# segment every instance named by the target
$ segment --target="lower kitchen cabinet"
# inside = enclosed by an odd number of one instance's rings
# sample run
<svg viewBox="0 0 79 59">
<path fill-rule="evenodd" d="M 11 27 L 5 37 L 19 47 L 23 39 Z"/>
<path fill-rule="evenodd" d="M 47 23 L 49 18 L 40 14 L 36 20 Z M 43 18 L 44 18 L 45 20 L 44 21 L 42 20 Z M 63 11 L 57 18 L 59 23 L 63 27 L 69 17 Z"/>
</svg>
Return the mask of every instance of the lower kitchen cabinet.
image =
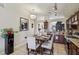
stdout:
<svg viewBox="0 0 79 59">
<path fill-rule="evenodd" d="M 62 43 L 63 45 L 64 41 L 64 35 L 54 35 L 54 42 L 57 43 Z"/>
<path fill-rule="evenodd" d="M 75 54 L 79 55 L 79 49 L 75 50 L 78 52 Z"/>
<path fill-rule="evenodd" d="M 68 45 L 68 54 L 71 55 L 79 55 L 79 49 L 74 43 L 70 42 Z"/>
</svg>

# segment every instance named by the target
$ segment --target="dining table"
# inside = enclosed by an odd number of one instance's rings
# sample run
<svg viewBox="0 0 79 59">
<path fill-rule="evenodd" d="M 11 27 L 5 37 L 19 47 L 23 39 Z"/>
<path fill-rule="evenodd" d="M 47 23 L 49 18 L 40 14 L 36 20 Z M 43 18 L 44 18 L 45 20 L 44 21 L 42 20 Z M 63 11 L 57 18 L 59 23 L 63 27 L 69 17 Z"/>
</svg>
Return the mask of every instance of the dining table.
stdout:
<svg viewBox="0 0 79 59">
<path fill-rule="evenodd" d="M 50 36 L 48 35 L 49 36 L 42 35 L 41 36 L 37 36 L 35 37 L 37 41 L 39 41 L 43 42 L 49 40 Z"/>
<path fill-rule="evenodd" d="M 38 36 L 36 35 L 35 37 L 38 44 L 40 44 L 39 51 L 38 53 L 42 54 L 41 50 L 42 52 L 41 48 L 42 50 L 41 46 L 44 42 L 49 40 L 50 39 L 50 35 L 44 35 Z"/>
</svg>

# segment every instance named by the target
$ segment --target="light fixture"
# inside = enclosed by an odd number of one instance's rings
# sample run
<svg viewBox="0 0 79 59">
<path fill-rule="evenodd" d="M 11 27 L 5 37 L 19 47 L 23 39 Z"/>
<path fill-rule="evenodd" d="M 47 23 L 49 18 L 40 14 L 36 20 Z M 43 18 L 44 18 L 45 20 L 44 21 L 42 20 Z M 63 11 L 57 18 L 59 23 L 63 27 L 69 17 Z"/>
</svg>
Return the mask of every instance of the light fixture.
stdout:
<svg viewBox="0 0 79 59">
<path fill-rule="evenodd" d="M 55 14 L 53 15 L 57 16 L 57 12 L 58 8 L 57 9 L 57 4 L 55 3 L 53 7 L 52 6 L 52 10 L 51 8 L 48 13 L 51 14 Z"/>
<path fill-rule="evenodd" d="M 36 19 L 35 10 L 36 9 L 32 9 L 32 12 L 30 16 L 30 19 Z"/>
<path fill-rule="evenodd" d="M 57 4 L 55 2 L 53 10 L 54 11 L 54 15 L 57 16 L 57 12 L 58 8 L 57 9 Z"/>
<path fill-rule="evenodd" d="M 56 2 L 53 7 L 49 10 L 48 15 L 49 19 L 63 19 L 64 17 L 63 12 L 58 12 L 58 7 Z"/>
<path fill-rule="evenodd" d="M 36 19 L 36 15 L 32 14 L 30 15 L 30 19 Z"/>
</svg>

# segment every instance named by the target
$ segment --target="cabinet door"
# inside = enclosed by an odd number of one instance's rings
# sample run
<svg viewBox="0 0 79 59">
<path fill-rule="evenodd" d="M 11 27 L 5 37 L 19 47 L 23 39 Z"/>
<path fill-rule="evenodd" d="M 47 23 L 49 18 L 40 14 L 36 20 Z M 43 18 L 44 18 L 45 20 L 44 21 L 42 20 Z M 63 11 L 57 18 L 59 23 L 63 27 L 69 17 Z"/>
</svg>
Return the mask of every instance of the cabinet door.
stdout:
<svg viewBox="0 0 79 59">
<path fill-rule="evenodd" d="M 70 56 L 72 53 L 72 49 L 71 42 L 69 42 L 69 46 L 68 53 Z"/>
<path fill-rule="evenodd" d="M 60 43 L 64 43 L 64 36 L 62 35 L 59 36 L 59 41 Z"/>
<path fill-rule="evenodd" d="M 79 55 L 79 49 L 78 47 L 76 52 L 78 53 L 75 54 Z"/>
<path fill-rule="evenodd" d="M 76 46 L 72 43 L 71 43 L 72 55 L 76 55 Z"/>
<path fill-rule="evenodd" d="M 55 35 L 54 38 L 54 42 L 59 43 L 59 35 Z"/>
</svg>

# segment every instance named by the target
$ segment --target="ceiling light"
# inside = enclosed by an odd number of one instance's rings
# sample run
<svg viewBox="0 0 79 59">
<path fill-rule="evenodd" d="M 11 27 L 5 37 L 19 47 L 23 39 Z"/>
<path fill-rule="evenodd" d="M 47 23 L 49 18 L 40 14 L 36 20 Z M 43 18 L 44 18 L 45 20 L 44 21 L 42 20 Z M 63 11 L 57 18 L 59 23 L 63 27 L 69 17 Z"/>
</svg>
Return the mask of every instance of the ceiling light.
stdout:
<svg viewBox="0 0 79 59">
<path fill-rule="evenodd" d="M 36 15 L 32 15 L 34 14 L 30 15 L 30 19 L 36 19 Z"/>
<path fill-rule="evenodd" d="M 32 14 L 30 15 L 30 19 L 36 19 L 35 10 L 36 9 L 32 9 Z"/>
</svg>

